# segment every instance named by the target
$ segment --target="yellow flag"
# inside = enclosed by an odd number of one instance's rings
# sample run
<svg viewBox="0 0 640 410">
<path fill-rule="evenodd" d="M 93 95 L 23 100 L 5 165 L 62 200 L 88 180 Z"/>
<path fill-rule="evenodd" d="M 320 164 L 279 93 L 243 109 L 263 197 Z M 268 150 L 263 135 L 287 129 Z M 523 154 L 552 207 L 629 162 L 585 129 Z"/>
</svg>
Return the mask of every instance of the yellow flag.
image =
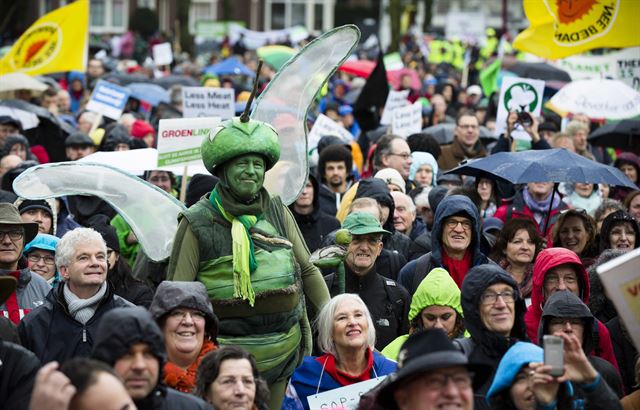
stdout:
<svg viewBox="0 0 640 410">
<path fill-rule="evenodd" d="M 523 4 L 526 15 L 530 22 L 530 27 L 518 35 L 513 43 L 515 48 L 548 59 L 557 59 L 576 54 L 595 48 L 610 47 L 622 48 L 640 45 L 640 35 L 638 29 L 638 21 L 640 17 L 640 0 L 523 0 Z"/>
<path fill-rule="evenodd" d="M 88 45 L 89 15 L 89 0 L 78 0 L 68 5 L 57 9 L 43 16 L 25 31 L 8 52 L 0 61 L 0 75 L 15 72 L 21 72 L 31 75 L 39 75 L 48 73 L 70 71 L 85 71 L 86 65 Z"/>
</svg>

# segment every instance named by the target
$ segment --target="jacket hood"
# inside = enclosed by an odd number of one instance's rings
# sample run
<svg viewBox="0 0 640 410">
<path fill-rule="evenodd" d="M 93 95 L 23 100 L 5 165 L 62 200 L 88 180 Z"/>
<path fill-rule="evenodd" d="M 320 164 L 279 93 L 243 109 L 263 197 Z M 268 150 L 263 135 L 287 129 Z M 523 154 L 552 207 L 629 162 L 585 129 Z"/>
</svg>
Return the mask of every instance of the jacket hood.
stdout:
<svg viewBox="0 0 640 410">
<path fill-rule="evenodd" d="M 22 144 L 25 146 L 27 153 L 27 160 L 31 156 L 30 151 L 30 146 L 29 142 L 25 136 L 18 134 L 8 136 L 5 140 L 4 146 L 2 148 L 2 155 L 3 157 L 9 154 L 13 146 L 17 144 Z"/>
<path fill-rule="evenodd" d="M 630 164 L 634 166 L 640 176 L 640 157 L 633 153 L 629 152 L 624 152 L 619 154 L 614 162 L 614 167 L 619 168 L 623 164 Z"/>
<path fill-rule="evenodd" d="M 416 151 L 411 153 L 412 159 L 412 163 L 410 168 L 409 179 L 413 181 L 417 172 L 421 166 L 426 165 L 430 165 L 432 169 L 433 175 L 431 187 L 436 187 L 436 177 L 438 174 L 438 166 L 437 161 L 431 153 L 419 151 Z"/>
<path fill-rule="evenodd" d="M 594 318 L 588 307 L 575 295 L 569 291 L 558 291 L 551 295 L 544 306 L 542 316 L 538 330 L 538 340 L 541 340 L 545 334 L 550 334 L 548 327 L 550 320 L 555 317 L 564 318 L 581 318 L 584 322 L 584 328 L 582 344 L 583 350 L 587 353 L 592 352 L 595 347 L 593 336 Z"/>
<path fill-rule="evenodd" d="M 600 250 L 601 252 L 612 247 L 610 240 L 610 234 L 612 229 L 617 225 L 624 223 L 629 223 L 632 227 L 635 233 L 635 239 L 636 237 L 634 248 L 640 247 L 640 226 L 633 216 L 622 210 L 618 210 L 608 215 L 603 221 L 600 234 Z"/>
<path fill-rule="evenodd" d="M 502 268 L 494 264 L 485 264 L 472 267 L 467 273 L 463 282 L 461 290 L 462 297 L 461 302 L 464 315 L 465 327 L 475 342 L 485 347 L 491 352 L 504 353 L 509 348 L 512 339 L 527 340 L 524 322 L 524 316 L 526 309 L 526 305 L 519 292 L 517 282 Z M 479 307 L 481 295 L 490 286 L 497 283 L 503 283 L 512 287 L 516 293 L 516 299 L 514 303 L 515 315 L 514 324 L 509 338 L 497 334 L 487 329 L 481 319 Z"/>
<path fill-rule="evenodd" d="M 460 290 L 455 282 L 446 270 L 441 268 L 435 268 L 422 280 L 412 297 L 408 319 L 411 321 L 420 314 L 422 310 L 429 306 L 436 305 L 447 306 L 453 308 L 459 315 L 463 315 Z"/>
<path fill-rule="evenodd" d="M 148 344 L 154 356 L 159 360 L 161 370 L 166 360 L 166 351 L 162 332 L 149 312 L 145 308 L 137 307 L 116 308 L 109 311 L 102 318 L 97 330 L 92 353 L 92 357 L 113 366 L 116 361 L 128 353 L 131 346 L 137 343 L 144 343 Z"/>
<path fill-rule="evenodd" d="M 380 204 L 389 208 L 389 215 L 383 226 L 384 229 L 394 233 L 396 231 L 393 227 L 393 217 L 395 208 L 393 199 L 386 183 L 382 179 L 376 178 L 367 178 L 359 182 L 354 199 L 364 197 L 368 197 L 376 200 Z"/>
<path fill-rule="evenodd" d="M 434 217 L 434 224 L 431 232 L 432 250 L 432 257 L 440 266 L 442 262 L 442 245 L 441 240 L 444 220 L 449 217 L 454 216 L 463 216 L 470 219 L 472 223 L 473 229 L 470 246 L 473 256 L 473 265 L 477 265 L 482 257 L 480 250 L 480 231 L 479 216 L 477 208 L 474 204 L 468 197 L 461 195 L 452 195 L 444 198 L 437 206 Z"/>
</svg>

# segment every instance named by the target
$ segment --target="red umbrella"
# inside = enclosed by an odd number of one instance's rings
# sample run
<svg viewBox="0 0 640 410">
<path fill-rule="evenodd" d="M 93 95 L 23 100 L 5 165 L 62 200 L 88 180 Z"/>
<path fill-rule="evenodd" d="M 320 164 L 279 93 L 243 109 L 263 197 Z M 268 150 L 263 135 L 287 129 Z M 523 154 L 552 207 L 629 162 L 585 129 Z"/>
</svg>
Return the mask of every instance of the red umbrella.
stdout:
<svg viewBox="0 0 640 410">
<path fill-rule="evenodd" d="M 387 71 L 387 77 L 390 83 L 395 90 L 399 89 L 401 84 L 401 80 L 402 76 L 408 75 L 411 79 L 410 87 L 414 90 L 419 92 L 422 86 L 418 73 L 414 70 L 406 67 L 398 70 Z"/>
<path fill-rule="evenodd" d="M 350 60 L 341 65 L 338 70 L 355 76 L 367 79 L 375 67 L 376 63 L 375 61 L 361 60 Z"/>
</svg>

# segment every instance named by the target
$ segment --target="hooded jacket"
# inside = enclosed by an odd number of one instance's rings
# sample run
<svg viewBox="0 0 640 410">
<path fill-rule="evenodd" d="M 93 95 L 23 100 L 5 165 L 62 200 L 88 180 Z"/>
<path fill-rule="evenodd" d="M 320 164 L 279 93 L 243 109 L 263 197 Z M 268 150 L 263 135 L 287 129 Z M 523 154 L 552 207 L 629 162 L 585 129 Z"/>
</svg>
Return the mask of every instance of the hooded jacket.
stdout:
<svg viewBox="0 0 640 410">
<path fill-rule="evenodd" d="M 148 396 L 141 400 L 134 402 L 139 410 L 163 409 L 171 410 L 206 409 L 210 408 L 205 402 L 195 396 L 182 393 L 164 386 L 161 381 L 162 379 L 161 370 L 166 359 L 166 354 L 164 340 L 162 332 L 147 310 L 141 307 L 134 307 L 130 308 L 116 308 L 105 314 L 97 330 L 91 356 L 112 366 L 122 357 L 128 354 L 130 347 L 137 343 L 146 343 L 159 363 L 159 371 L 157 385 Z"/>
<path fill-rule="evenodd" d="M 636 170 L 636 174 L 638 179 L 635 182 L 636 186 L 640 188 L 640 157 L 633 153 L 629 152 L 621 152 L 617 157 L 613 164 L 614 167 L 619 169 L 624 164 L 629 164 L 633 166 Z M 633 189 L 627 187 L 623 187 L 613 186 L 610 193 L 609 197 L 623 202 L 625 198 Z"/>
<path fill-rule="evenodd" d="M 1 157 L 9 155 L 11 150 L 13 146 L 17 144 L 21 144 L 25 146 L 26 154 L 26 160 L 35 160 L 35 158 L 30 151 L 30 146 L 29 142 L 25 136 L 19 134 L 9 135 L 11 136 L 6 137 L 4 145 L 2 148 L 2 153 Z"/>
<path fill-rule="evenodd" d="M 565 264 L 570 264 L 574 266 L 578 277 L 580 293 L 579 298 L 586 304 L 588 304 L 590 292 L 590 286 L 589 277 L 578 256 L 573 252 L 564 248 L 549 248 L 540 252 L 537 257 L 534 266 L 531 300 L 531 304 L 528 309 L 525 316 L 525 321 L 527 329 L 527 334 L 534 343 L 538 343 L 538 329 L 543 311 L 543 307 L 546 301 L 544 294 L 544 280 L 548 271 L 553 268 Z M 609 361 L 618 370 L 618 366 L 614 354 L 608 330 L 600 321 L 597 321 L 598 342 L 596 345 L 595 355 Z"/>
<path fill-rule="evenodd" d="M 24 248 L 23 254 L 27 256 L 32 249 L 36 249 L 45 250 L 51 252 L 55 255 L 56 247 L 60 239 L 57 237 L 52 235 L 39 233 L 32 241 L 27 244 Z M 60 281 L 60 275 L 57 267 L 53 277 L 47 281 L 50 285 L 55 288 Z"/>
<path fill-rule="evenodd" d="M 601 252 L 612 247 L 610 240 L 610 235 L 613 228 L 617 225 L 627 223 L 631 225 L 635 233 L 635 243 L 634 248 L 640 247 L 640 226 L 633 216 L 627 212 L 622 210 L 618 210 L 610 214 L 604 219 L 600 232 L 600 252 Z"/>
<path fill-rule="evenodd" d="M 431 233 L 431 251 L 417 259 L 409 262 L 400 272 L 398 280 L 411 294 L 415 293 L 416 289 L 425 277 L 436 267 L 441 267 L 448 271 L 448 267 L 443 264 L 442 257 L 444 250 L 441 242 L 445 219 L 452 216 L 462 216 L 470 219 L 473 227 L 469 248 L 472 254 L 472 267 L 483 264 L 492 263 L 480 250 L 480 241 L 481 229 L 479 221 L 479 216 L 477 208 L 468 197 L 460 195 L 453 195 L 445 198 L 438 204 L 434 218 L 434 224 Z M 422 270 L 422 266 L 427 267 Z"/>
<path fill-rule="evenodd" d="M 412 297 L 408 318 L 410 324 L 426 308 L 433 305 L 446 306 L 455 310 L 459 316 L 463 317 L 463 312 L 461 304 L 461 297 L 460 290 L 447 271 L 441 268 L 435 268 L 430 272 L 420 284 Z M 392 360 L 396 360 L 402 345 L 408 339 L 409 335 L 407 334 L 398 337 L 381 351 L 383 355 Z"/>
<path fill-rule="evenodd" d="M 540 224 L 536 222 L 533 211 L 529 208 L 524 199 L 523 191 L 519 189 L 512 198 L 504 200 L 500 206 L 497 209 L 493 216 L 494 217 L 499 219 L 506 223 L 508 220 L 517 218 L 533 220 L 542 238 L 549 236 L 555 223 L 560 215 L 560 212 L 568 208 L 564 202 L 560 201 L 558 207 L 552 208 L 547 226 L 546 232 L 543 232 L 546 216 L 542 220 Z"/>
<path fill-rule="evenodd" d="M 4 340 L 0 340 L 0 383 L 0 406 L 6 410 L 28 410 L 35 381 L 36 375 L 41 366 L 40 362 L 34 354 L 21 346 Z"/>
<path fill-rule="evenodd" d="M 518 284 L 505 270 L 494 264 L 486 264 L 471 268 L 465 278 L 461 290 L 462 297 L 461 302 L 464 315 L 464 322 L 474 344 L 468 357 L 470 362 L 482 362 L 490 365 L 495 369 L 507 350 L 515 343 L 519 341 L 528 341 L 523 318 L 527 307 L 518 290 Z M 516 296 L 513 307 L 514 321 L 509 337 L 498 334 L 488 329 L 482 322 L 480 311 L 480 305 L 481 297 L 487 288 L 498 283 L 503 283 L 508 285 L 516 292 Z M 476 410 L 487 408 L 484 396 L 492 382 L 493 376 L 479 389 L 474 392 Z"/>
<path fill-rule="evenodd" d="M 20 321 L 30 312 L 43 304 L 51 288 L 47 281 L 39 275 L 31 271 L 27 266 L 27 261 L 25 257 L 21 257 L 18 263 L 18 269 L 14 271 L 0 269 L 0 275 L 10 275 L 16 278 L 18 282 L 18 286 L 16 290 L 4 304 L 0 305 L 0 313 L 14 318 L 19 317 Z M 18 322 L 12 319 L 17 326 Z M 17 316 L 11 311 L 17 312 Z"/>
<path fill-rule="evenodd" d="M 313 202 L 312 200 L 313 211 L 309 214 L 305 215 L 297 213 L 293 203 L 289 207 L 311 253 L 320 247 L 325 236 L 335 230 L 340 228 L 340 222 L 332 215 L 328 215 L 321 210 L 319 202 L 319 186 L 315 177 L 309 174 L 309 180 L 313 186 Z"/>
</svg>

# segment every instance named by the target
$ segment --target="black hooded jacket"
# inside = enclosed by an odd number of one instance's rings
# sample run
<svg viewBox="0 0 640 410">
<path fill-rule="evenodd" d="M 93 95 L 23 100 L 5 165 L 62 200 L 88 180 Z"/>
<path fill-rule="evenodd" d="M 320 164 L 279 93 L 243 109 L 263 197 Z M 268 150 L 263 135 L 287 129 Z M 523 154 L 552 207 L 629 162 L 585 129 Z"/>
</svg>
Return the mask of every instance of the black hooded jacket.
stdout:
<svg viewBox="0 0 640 410">
<path fill-rule="evenodd" d="M 128 354 L 130 347 L 137 343 L 144 343 L 148 345 L 153 355 L 158 359 L 159 365 L 158 383 L 153 391 L 146 398 L 134 402 L 139 410 L 165 409 L 167 410 L 210 409 L 209 405 L 197 397 L 179 392 L 162 384 L 162 369 L 166 360 L 166 354 L 163 336 L 162 332 L 148 311 L 141 307 L 113 309 L 104 316 L 96 334 L 92 357 L 113 366 L 118 359 Z"/>
<path fill-rule="evenodd" d="M 7 410 L 28 410 L 36 375 L 41 365 L 37 357 L 31 352 L 19 345 L 0 339 L 0 408 Z"/>
<path fill-rule="evenodd" d="M 484 264 L 493 263 L 480 251 L 480 237 L 481 233 L 480 220 L 477 208 L 468 197 L 461 195 L 453 195 L 443 199 L 437 206 L 434 221 L 433 228 L 431 232 L 431 252 L 407 263 L 398 276 L 398 282 L 408 290 L 410 294 L 414 294 L 419 285 L 431 270 L 437 267 L 441 267 L 448 270 L 442 261 L 443 246 L 441 242 L 444 220 L 449 217 L 454 216 L 463 216 L 470 219 L 472 223 L 473 229 L 470 245 L 469 246 L 472 252 L 472 267 Z"/>
<path fill-rule="evenodd" d="M 291 204 L 289 207 L 302 234 L 311 253 L 320 247 L 325 236 L 335 230 L 340 229 L 340 222 L 333 216 L 327 214 L 322 211 L 319 204 L 319 186 L 315 177 L 309 174 L 309 179 L 312 183 L 314 192 L 313 199 L 313 210 L 311 214 L 305 215 L 297 213 L 294 208 L 294 204 Z"/>
<path fill-rule="evenodd" d="M 494 264 L 486 264 L 472 267 L 465 277 L 461 290 L 461 303 L 464 315 L 464 324 L 474 344 L 468 357 L 471 362 L 480 362 L 488 364 L 495 370 L 503 356 L 512 345 L 519 341 L 528 341 L 524 319 L 526 305 L 518 290 L 518 284 L 505 270 Z M 488 329 L 483 323 L 480 312 L 481 297 L 487 288 L 498 283 L 503 283 L 511 286 L 517 295 L 514 304 L 514 323 L 509 337 L 498 334 Z M 485 396 L 493 380 L 494 373 L 490 378 L 480 389 L 476 389 L 474 393 L 475 410 L 488 409 Z"/>
</svg>

